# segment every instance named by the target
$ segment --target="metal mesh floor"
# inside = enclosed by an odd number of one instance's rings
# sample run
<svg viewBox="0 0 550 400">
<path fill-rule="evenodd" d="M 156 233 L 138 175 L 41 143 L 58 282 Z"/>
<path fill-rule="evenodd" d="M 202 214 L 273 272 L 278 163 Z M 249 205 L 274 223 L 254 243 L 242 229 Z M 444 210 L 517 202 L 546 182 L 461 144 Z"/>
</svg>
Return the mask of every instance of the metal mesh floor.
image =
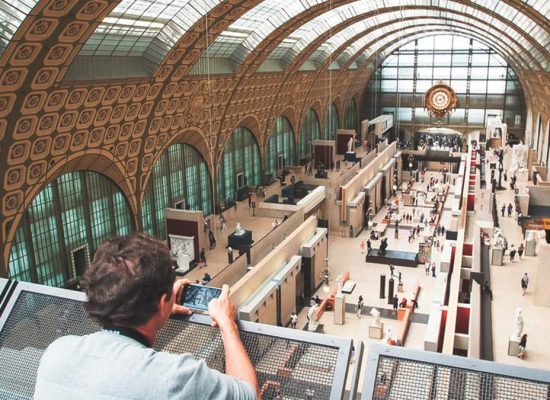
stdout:
<svg viewBox="0 0 550 400">
<path fill-rule="evenodd" d="M 98 331 L 100 326 L 87 318 L 82 301 L 22 290 L 10 309 L 5 309 L 9 314 L 0 332 L 0 400 L 32 399 L 36 373 L 44 349 L 53 341 L 62 335 L 84 335 Z M 255 332 L 241 331 L 241 337 L 256 370 L 263 399 L 307 399 L 308 392 L 315 399 L 330 399 L 334 385 L 343 387 L 344 379 L 336 383 L 335 378 L 339 357 L 348 358 L 339 346 L 318 344 Z M 171 319 L 166 327 L 160 332 L 155 345 L 155 349 L 176 353 L 188 352 L 199 358 L 204 359 L 211 368 L 224 371 L 224 350 L 219 330 L 206 323 L 191 322 L 181 319 Z M 287 331 L 279 327 L 278 331 Z"/>
<path fill-rule="evenodd" d="M 550 387 L 548 383 L 494 373 L 456 367 L 381 355 L 378 359 L 375 384 L 372 399 L 377 400 L 399 400 L 403 399 L 450 400 L 517 400 L 521 399 L 530 400 L 548 400 L 550 395 Z"/>
</svg>

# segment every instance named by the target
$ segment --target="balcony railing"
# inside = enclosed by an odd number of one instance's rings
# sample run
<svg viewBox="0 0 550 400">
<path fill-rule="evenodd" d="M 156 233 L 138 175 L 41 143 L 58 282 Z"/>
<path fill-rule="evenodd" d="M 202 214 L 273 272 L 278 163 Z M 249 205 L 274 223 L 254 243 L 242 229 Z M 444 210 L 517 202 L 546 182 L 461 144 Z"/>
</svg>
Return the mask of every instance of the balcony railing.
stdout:
<svg viewBox="0 0 550 400">
<path fill-rule="evenodd" d="M 375 345 L 369 345 L 369 350 L 361 400 L 407 399 L 424 400 L 438 399 L 513 400 L 525 399 L 534 400 L 547 400 L 550 395 L 550 372 L 546 371 L 501 364 L 476 359 L 444 355 L 432 352 L 416 351 L 404 348 Z"/>
<path fill-rule="evenodd" d="M 370 344 L 368 356 L 363 360 L 363 343 L 356 344 L 355 363 L 350 365 L 353 342 L 349 339 L 248 322 L 239 322 L 241 337 L 256 370 L 263 399 L 363 399 L 383 400 L 388 399 L 457 399 L 548 400 L 550 396 L 550 372 L 507 365 L 486 361 L 401 348 Z M 0 279 L 0 400 L 32 399 L 37 369 L 44 350 L 53 341 L 62 335 L 83 335 L 93 333 L 101 328 L 87 317 L 83 307 L 84 293 L 20 282 L 20 283 Z M 211 327 L 208 316 L 196 314 L 189 318 L 173 317 L 157 338 L 154 349 L 175 353 L 190 353 L 203 360 L 211 367 L 224 372 L 224 357 L 223 344 L 218 329 Z M 361 396 L 357 392 L 360 368 L 365 369 Z M 346 379 L 350 382 L 346 391 Z"/>
<path fill-rule="evenodd" d="M 46 347 L 60 336 L 69 335 L 85 335 L 98 331 L 100 326 L 88 318 L 83 307 L 84 293 L 20 282 L 11 282 L 0 279 L 0 370 L 0 399 L 31 399 L 34 391 L 36 372 L 42 355 Z M 344 397 L 345 387 L 352 351 L 352 341 L 348 339 L 248 322 L 239 322 L 241 338 L 256 370 L 263 399 L 281 398 L 306 399 L 306 392 L 313 393 L 313 399 L 340 399 Z M 210 326 L 210 317 L 196 314 L 190 317 L 173 317 L 165 328 L 160 331 L 154 346 L 156 350 L 174 353 L 192 353 L 196 358 L 204 359 L 210 367 L 221 371 L 225 370 L 223 343 L 218 329 Z M 355 373 L 354 380 L 356 386 L 357 377 Z"/>
</svg>

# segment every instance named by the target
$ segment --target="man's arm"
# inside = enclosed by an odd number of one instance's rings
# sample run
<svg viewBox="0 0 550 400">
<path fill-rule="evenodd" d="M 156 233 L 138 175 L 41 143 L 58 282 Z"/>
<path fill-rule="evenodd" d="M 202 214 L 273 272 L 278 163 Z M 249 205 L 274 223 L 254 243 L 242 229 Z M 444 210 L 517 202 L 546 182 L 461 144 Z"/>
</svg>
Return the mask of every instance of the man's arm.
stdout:
<svg viewBox="0 0 550 400">
<path fill-rule="evenodd" d="M 229 299 L 229 285 L 223 285 L 221 294 L 219 298 L 211 300 L 209 304 L 209 312 L 212 319 L 212 325 L 219 327 L 223 339 L 226 364 L 226 373 L 251 384 L 257 393 L 258 398 L 261 398 L 254 368 L 241 341 L 235 317 L 236 313 L 234 304 Z"/>
</svg>

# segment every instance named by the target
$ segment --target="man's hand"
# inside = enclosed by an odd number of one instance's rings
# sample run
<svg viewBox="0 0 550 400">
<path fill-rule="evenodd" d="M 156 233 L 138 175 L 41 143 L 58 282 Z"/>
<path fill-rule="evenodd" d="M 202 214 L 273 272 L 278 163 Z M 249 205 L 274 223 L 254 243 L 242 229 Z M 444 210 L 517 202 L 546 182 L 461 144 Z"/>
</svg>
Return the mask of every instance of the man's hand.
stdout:
<svg viewBox="0 0 550 400">
<path fill-rule="evenodd" d="M 181 301 L 181 297 L 185 287 L 186 286 L 193 283 L 188 279 L 181 279 L 175 281 L 173 287 L 173 294 L 174 302 L 172 308 L 172 314 L 192 315 L 192 310 L 186 307 L 179 304 Z"/>
<path fill-rule="evenodd" d="M 234 304 L 229 300 L 229 295 L 230 289 L 228 285 L 224 284 L 220 296 L 216 299 L 212 299 L 209 303 L 208 307 L 210 315 L 212 319 L 212 326 L 222 329 L 230 327 L 235 326 L 236 312 Z"/>
</svg>

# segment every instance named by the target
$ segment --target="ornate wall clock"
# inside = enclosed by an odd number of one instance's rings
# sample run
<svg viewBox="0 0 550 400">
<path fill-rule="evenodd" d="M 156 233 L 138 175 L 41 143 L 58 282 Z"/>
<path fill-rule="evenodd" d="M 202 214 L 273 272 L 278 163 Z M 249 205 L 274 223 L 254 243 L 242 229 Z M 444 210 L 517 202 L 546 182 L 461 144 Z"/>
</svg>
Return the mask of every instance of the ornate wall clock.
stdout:
<svg viewBox="0 0 550 400">
<path fill-rule="evenodd" d="M 430 114 L 438 118 L 443 118 L 449 113 L 457 107 L 457 97 L 453 89 L 442 81 L 439 81 L 426 92 L 425 99 L 425 107 Z"/>
</svg>

